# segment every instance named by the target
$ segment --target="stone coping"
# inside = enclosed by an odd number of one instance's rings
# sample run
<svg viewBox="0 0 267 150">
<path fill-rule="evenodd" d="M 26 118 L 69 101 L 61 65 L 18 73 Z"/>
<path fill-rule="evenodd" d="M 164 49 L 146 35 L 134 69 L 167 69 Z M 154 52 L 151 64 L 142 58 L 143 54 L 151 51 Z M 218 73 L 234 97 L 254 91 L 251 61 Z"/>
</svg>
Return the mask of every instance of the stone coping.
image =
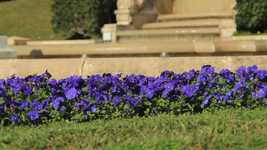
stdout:
<svg viewBox="0 0 267 150">
<path fill-rule="evenodd" d="M 94 40 L 54 40 L 52 41 L 29 41 L 28 40 L 27 45 L 66 45 L 81 44 L 94 44 L 97 42 Z"/>
<path fill-rule="evenodd" d="M 192 19 L 196 19 L 213 18 L 233 18 L 234 14 L 235 13 L 200 13 L 196 14 L 171 14 L 159 15 L 158 18 L 159 21 L 176 20 Z"/>
<path fill-rule="evenodd" d="M 152 36 L 157 35 L 155 36 L 163 35 L 167 35 L 171 36 L 176 35 L 218 35 L 220 34 L 220 30 L 217 28 L 213 28 L 209 29 L 205 28 L 193 29 L 186 29 L 181 28 L 183 29 L 163 29 L 157 30 L 159 29 L 153 29 L 137 30 L 133 30 L 119 31 L 117 32 L 117 36 Z"/>
<path fill-rule="evenodd" d="M 182 54 L 186 53 L 189 54 L 193 54 L 197 53 L 202 54 L 231 53 L 260 53 L 267 52 L 267 40 L 235 40 L 227 38 L 223 40 L 219 39 L 211 39 L 199 38 L 201 39 L 176 41 L 174 40 L 172 41 L 168 40 L 148 41 L 129 43 L 108 43 L 86 44 L 59 44 L 47 45 L 43 44 L 37 45 L 28 45 L 12 46 L 11 48 L 15 49 L 18 57 L 26 56 L 30 57 L 37 54 L 39 57 L 43 57 L 59 56 L 64 57 L 81 55 L 85 54 L 90 55 L 102 55 L 106 56 L 119 55 L 134 55 L 136 54 L 143 55 L 141 54 L 148 55 L 165 53 Z"/>
</svg>

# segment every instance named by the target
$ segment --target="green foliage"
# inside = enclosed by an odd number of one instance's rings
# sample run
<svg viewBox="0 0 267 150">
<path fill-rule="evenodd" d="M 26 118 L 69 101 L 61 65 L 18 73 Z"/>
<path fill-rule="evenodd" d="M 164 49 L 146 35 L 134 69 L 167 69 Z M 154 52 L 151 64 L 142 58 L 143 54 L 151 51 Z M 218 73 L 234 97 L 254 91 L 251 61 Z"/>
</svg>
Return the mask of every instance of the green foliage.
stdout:
<svg viewBox="0 0 267 150">
<path fill-rule="evenodd" d="M 54 3 L 52 7 L 53 13 L 54 13 L 52 21 L 54 31 L 56 32 L 63 33 L 71 38 L 75 38 L 76 35 L 77 38 L 84 37 L 92 37 L 100 34 L 100 30 L 103 25 L 109 23 L 115 22 L 115 17 L 114 12 L 116 8 L 116 0 L 54 0 Z"/>
<path fill-rule="evenodd" d="M 243 31 L 258 32 L 262 32 L 266 30 L 267 30 L 267 1 L 265 0 L 237 0 L 237 7 L 236 5 L 237 12 L 236 19 L 237 27 L 239 31 Z"/>
<path fill-rule="evenodd" d="M 205 112 L 201 114 L 193 115 L 182 115 L 178 117 L 173 115 L 160 115 L 155 117 L 127 119 L 99 120 L 88 123 L 83 123 L 77 124 L 65 121 L 53 123 L 36 127 L 30 126 L 0 127 L 0 149 L 19 149 L 24 150 L 33 149 L 82 149 L 133 150 L 156 150 L 201 149 L 228 149 L 232 150 L 239 149 L 265 149 L 267 146 L 267 122 L 266 117 L 267 113 L 266 109 L 245 110 L 237 109 L 226 110 L 210 112 Z"/>
</svg>

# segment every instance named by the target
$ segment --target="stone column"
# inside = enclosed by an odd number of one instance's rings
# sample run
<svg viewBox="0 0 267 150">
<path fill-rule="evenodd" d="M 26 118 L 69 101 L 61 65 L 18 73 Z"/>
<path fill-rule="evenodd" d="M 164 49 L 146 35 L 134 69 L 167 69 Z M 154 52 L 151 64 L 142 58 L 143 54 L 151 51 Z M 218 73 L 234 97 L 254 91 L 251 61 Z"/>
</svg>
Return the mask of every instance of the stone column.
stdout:
<svg viewBox="0 0 267 150">
<path fill-rule="evenodd" d="M 116 13 L 117 24 L 120 25 L 126 26 L 131 25 L 132 21 L 132 14 L 131 10 L 134 6 L 135 0 L 117 0 L 117 6 L 118 10 L 114 13 Z"/>
</svg>

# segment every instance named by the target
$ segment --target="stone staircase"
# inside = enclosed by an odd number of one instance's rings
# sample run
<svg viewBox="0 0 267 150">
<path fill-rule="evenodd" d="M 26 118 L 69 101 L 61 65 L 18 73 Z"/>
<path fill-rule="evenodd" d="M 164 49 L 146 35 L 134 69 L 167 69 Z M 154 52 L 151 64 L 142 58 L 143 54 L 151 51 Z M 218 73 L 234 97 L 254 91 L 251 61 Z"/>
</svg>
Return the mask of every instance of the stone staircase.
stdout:
<svg viewBox="0 0 267 150">
<path fill-rule="evenodd" d="M 128 42 L 133 41 L 137 42 L 161 41 L 185 41 L 189 41 L 197 39 L 214 39 L 218 37 L 228 37 L 232 35 L 235 31 L 235 24 L 233 14 L 227 14 L 213 13 L 211 14 L 195 14 L 181 15 L 175 14 L 159 15 L 156 22 L 150 23 L 146 23 L 139 29 L 126 29 L 118 30 L 117 35 L 117 40 L 120 42 Z"/>
</svg>

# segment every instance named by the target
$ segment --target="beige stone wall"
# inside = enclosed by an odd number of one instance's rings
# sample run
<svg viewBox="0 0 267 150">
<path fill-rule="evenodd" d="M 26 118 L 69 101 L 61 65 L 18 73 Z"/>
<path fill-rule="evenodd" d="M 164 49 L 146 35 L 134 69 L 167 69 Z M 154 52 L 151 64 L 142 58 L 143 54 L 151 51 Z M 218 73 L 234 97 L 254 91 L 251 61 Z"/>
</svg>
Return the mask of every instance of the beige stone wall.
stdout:
<svg viewBox="0 0 267 150">
<path fill-rule="evenodd" d="M 83 65 L 82 63 L 82 59 L 11 59 L 9 60 L 0 60 L 0 78 L 4 78 L 14 74 L 22 76 L 27 76 L 27 75 L 44 73 L 47 69 L 50 73 L 52 73 L 55 78 L 63 78 L 72 75 L 81 75 L 82 70 L 81 69 Z"/>
<path fill-rule="evenodd" d="M 100 59 L 98 58 L 92 59 L 87 59 L 83 71 L 83 75 L 93 74 L 98 73 L 104 73 L 108 72 L 113 73 L 134 74 L 155 75 L 159 75 L 163 71 L 167 70 L 171 70 L 178 73 L 179 72 L 188 71 L 191 69 L 198 69 L 205 64 L 209 64 L 214 66 L 218 70 L 226 68 L 230 69 L 234 71 L 239 67 L 243 65 L 245 66 L 258 65 L 260 68 L 267 69 L 267 65 L 266 64 L 267 60 L 267 56 L 194 56 L 196 57 L 182 57 L 158 58 L 154 57 L 146 58 L 122 58 L 118 59 L 114 58 L 104 58 Z"/>
<path fill-rule="evenodd" d="M 257 64 L 260 68 L 267 69 L 267 55 L 261 55 L 255 56 L 251 55 L 249 56 L 199 56 L 167 57 L 163 58 L 155 57 L 149 57 L 111 58 L 102 58 L 62 59 L 26 59 L 4 60 L 0 60 L 0 78 L 4 78 L 9 76 L 15 74 L 22 76 L 26 76 L 30 74 L 39 74 L 44 72 L 47 70 L 54 75 L 52 76 L 58 79 L 70 76 L 71 75 L 80 75 L 84 76 L 100 73 L 115 73 L 134 74 L 155 75 L 159 75 L 161 71 L 167 70 L 171 70 L 176 72 L 180 72 L 187 71 L 191 69 L 199 69 L 202 65 L 209 64 L 215 66 L 218 70 L 223 68 L 227 68 L 232 70 L 236 70 L 239 66 L 243 65 L 247 66 Z"/>
<path fill-rule="evenodd" d="M 174 13 L 181 14 L 190 14 L 207 13 L 233 13 L 233 9 L 235 5 L 235 0 L 174 0 L 173 11 Z"/>
<path fill-rule="evenodd" d="M 158 11 L 159 14 L 169 14 L 173 13 L 173 6 L 174 0 L 156 0 L 156 7 Z"/>
</svg>

